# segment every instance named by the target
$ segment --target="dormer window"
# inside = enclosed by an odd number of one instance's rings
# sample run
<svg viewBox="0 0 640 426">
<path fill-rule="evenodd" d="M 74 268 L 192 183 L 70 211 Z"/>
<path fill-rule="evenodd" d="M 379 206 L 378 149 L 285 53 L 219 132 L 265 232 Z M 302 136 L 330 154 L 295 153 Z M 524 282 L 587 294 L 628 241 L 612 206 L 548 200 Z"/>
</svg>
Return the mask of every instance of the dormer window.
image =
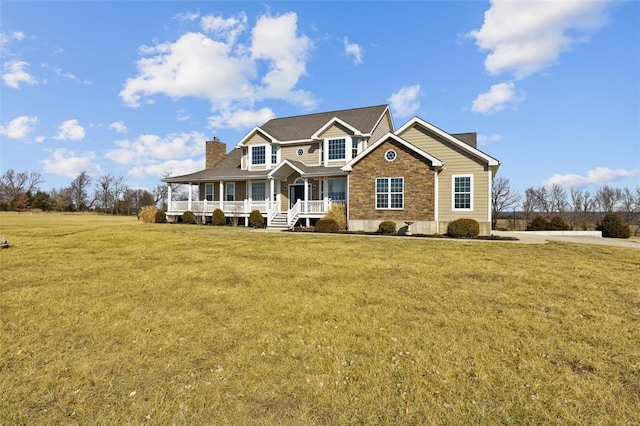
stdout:
<svg viewBox="0 0 640 426">
<path fill-rule="evenodd" d="M 266 162 L 266 147 L 264 146 L 255 146 L 251 147 L 251 164 L 254 165 L 264 165 Z"/>
<path fill-rule="evenodd" d="M 329 139 L 328 142 L 328 160 L 344 160 L 346 157 L 346 152 L 345 145 L 346 139 Z"/>
</svg>

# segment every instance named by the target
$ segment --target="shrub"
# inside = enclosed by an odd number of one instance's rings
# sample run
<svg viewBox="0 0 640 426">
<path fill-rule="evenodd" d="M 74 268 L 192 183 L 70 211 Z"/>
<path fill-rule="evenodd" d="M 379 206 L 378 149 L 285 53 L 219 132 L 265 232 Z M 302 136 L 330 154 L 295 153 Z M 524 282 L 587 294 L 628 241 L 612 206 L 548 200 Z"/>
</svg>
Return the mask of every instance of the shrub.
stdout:
<svg viewBox="0 0 640 426">
<path fill-rule="evenodd" d="M 182 222 L 186 224 L 193 224 L 197 223 L 197 219 L 194 213 L 190 211 L 185 211 L 182 216 Z"/>
<path fill-rule="evenodd" d="M 249 224 L 254 228 L 263 228 L 264 226 L 264 218 L 260 211 L 256 209 L 257 210 L 252 210 L 249 217 Z"/>
<path fill-rule="evenodd" d="M 339 231 L 346 231 L 347 224 L 346 215 L 346 205 L 341 203 L 334 203 L 329 210 L 324 216 L 323 219 L 332 219 L 337 223 Z"/>
<path fill-rule="evenodd" d="M 212 216 L 212 225 L 217 226 L 222 226 L 226 225 L 226 218 L 224 212 L 220 209 L 218 208 L 213 211 Z"/>
<path fill-rule="evenodd" d="M 622 221 L 619 216 L 613 213 L 609 212 L 605 216 L 595 229 L 602 232 L 603 237 L 614 238 L 629 238 L 631 235 L 630 226 Z"/>
<path fill-rule="evenodd" d="M 392 221 L 384 221 L 380 223 L 378 228 L 378 232 L 384 234 L 395 234 L 396 232 L 396 223 Z"/>
<path fill-rule="evenodd" d="M 339 232 L 339 226 L 337 222 L 333 219 L 326 219 L 322 218 L 324 219 L 319 219 L 316 223 L 315 228 L 316 232 L 325 233 Z"/>
<path fill-rule="evenodd" d="M 547 230 L 548 226 L 548 221 L 543 216 L 539 215 L 538 215 L 533 218 L 533 220 L 527 225 L 527 230 L 532 231 L 543 231 Z"/>
<path fill-rule="evenodd" d="M 476 220 L 465 218 L 461 218 L 453 221 L 449 223 L 447 231 L 448 235 L 454 238 L 477 238 L 480 231 L 479 224 Z"/>
<path fill-rule="evenodd" d="M 550 230 L 559 230 L 557 231 L 569 230 L 572 228 L 571 227 L 561 216 L 557 215 L 552 217 L 550 221 L 548 223 L 547 229 Z"/>
<path fill-rule="evenodd" d="M 155 220 L 157 209 L 156 207 L 152 205 L 141 207 L 138 214 L 138 218 L 142 218 L 145 223 L 155 223 Z"/>
<path fill-rule="evenodd" d="M 164 223 L 167 221 L 165 212 L 163 211 L 156 211 L 155 216 L 155 223 Z"/>
</svg>

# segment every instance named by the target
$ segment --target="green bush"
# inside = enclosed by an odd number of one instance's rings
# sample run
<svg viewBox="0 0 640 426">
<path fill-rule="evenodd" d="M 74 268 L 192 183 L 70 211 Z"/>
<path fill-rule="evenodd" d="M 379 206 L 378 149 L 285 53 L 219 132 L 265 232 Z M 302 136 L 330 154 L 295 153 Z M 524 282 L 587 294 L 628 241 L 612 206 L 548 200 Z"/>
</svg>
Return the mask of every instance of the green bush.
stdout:
<svg viewBox="0 0 640 426">
<path fill-rule="evenodd" d="M 249 224 L 254 228 L 263 228 L 264 226 L 264 218 L 260 211 L 256 209 L 257 210 L 252 210 L 249 217 Z"/>
<path fill-rule="evenodd" d="M 465 218 L 461 218 L 453 221 L 449 223 L 447 231 L 448 235 L 454 238 L 477 238 L 480 231 L 479 224 L 476 220 L 472 219 Z"/>
<path fill-rule="evenodd" d="M 334 203 L 329 210 L 324 216 L 323 219 L 330 219 L 335 220 L 338 226 L 338 231 L 346 231 L 347 222 L 346 219 L 346 205 L 342 203 Z"/>
<path fill-rule="evenodd" d="M 609 212 L 605 216 L 595 229 L 602 232 L 603 237 L 614 238 L 629 238 L 631 234 L 630 226 L 622 221 L 619 216 L 613 213 Z"/>
<path fill-rule="evenodd" d="M 323 233 L 330 233 L 339 231 L 339 226 L 337 222 L 333 219 L 326 219 L 322 218 L 324 219 L 319 219 L 316 223 L 315 228 L 316 232 Z"/>
<path fill-rule="evenodd" d="M 539 215 L 538 215 L 533 218 L 533 220 L 527 225 L 527 230 L 532 231 L 544 231 L 548 229 L 548 221 L 543 216 Z"/>
<path fill-rule="evenodd" d="M 155 219 L 155 223 L 165 223 L 167 220 L 166 215 L 164 211 L 156 211 L 154 221 Z"/>
<path fill-rule="evenodd" d="M 218 208 L 213 211 L 212 216 L 212 225 L 217 226 L 222 226 L 226 225 L 226 218 L 224 212 L 220 209 Z"/>
<path fill-rule="evenodd" d="M 378 228 L 378 232 L 382 234 L 395 234 L 396 232 L 396 223 L 392 221 L 384 221 L 380 223 Z"/>
<path fill-rule="evenodd" d="M 571 227 L 561 216 L 557 215 L 552 217 L 550 221 L 548 223 L 547 229 L 550 230 L 556 230 L 558 231 L 569 230 L 572 228 Z"/>
<path fill-rule="evenodd" d="M 142 218 L 145 223 L 155 223 L 155 220 L 157 209 L 155 206 L 151 205 L 140 208 L 138 215 L 138 218 Z"/>
<path fill-rule="evenodd" d="M 197 219 L 194 213 L 190 211 L 185 211 L 182 216 L 182 222 L 186 224 L 193 224 L 197 223 Z"/>
</svg>

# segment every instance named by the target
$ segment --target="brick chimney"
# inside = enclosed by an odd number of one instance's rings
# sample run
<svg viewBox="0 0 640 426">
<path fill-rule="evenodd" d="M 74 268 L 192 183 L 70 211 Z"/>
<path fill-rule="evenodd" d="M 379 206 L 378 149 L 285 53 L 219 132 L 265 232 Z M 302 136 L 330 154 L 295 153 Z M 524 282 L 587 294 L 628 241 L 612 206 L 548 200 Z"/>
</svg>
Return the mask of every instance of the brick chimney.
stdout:
<svg viewBox="0 0 640 426">
<path fill-rule="evenodd" d="M 206 141 L 206 168 L 212 168 L 219 164 L 226 156 L 226 144 L 219 141 L 218 137 L 214 137 L 212 141 Z"/>
</svg>

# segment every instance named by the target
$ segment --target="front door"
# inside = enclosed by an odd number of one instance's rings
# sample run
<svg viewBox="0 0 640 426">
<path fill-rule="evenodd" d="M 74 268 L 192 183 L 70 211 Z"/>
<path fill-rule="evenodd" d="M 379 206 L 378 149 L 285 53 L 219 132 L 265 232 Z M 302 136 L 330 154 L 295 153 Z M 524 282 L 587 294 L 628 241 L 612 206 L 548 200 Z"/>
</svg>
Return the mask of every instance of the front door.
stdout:
<svg viewBox="0 0 640 426">
<path fill-rule="evenodd" d="M 298 199 L 303 200 L 304 198 L 304 185 L 289 185 L 289 208 L 292 208 L 296 203 Z"/>
</svg>

